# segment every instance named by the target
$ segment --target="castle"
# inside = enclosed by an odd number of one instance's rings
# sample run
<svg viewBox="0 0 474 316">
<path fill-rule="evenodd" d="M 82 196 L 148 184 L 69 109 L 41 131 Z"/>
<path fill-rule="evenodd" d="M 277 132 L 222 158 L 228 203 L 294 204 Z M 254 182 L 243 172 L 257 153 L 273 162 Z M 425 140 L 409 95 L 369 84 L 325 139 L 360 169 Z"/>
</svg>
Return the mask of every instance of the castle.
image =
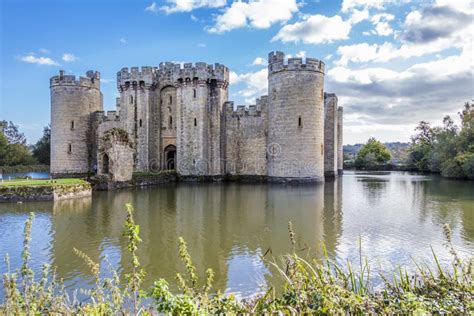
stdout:
<svg viewBox="0 0 474 316">
<path fill-rule="evenodd" d="M 51 101 L 51 174 L 56 177 L 65 175 L 95 173 L 109 176 L 112 181 L 126 181 L 131 179 L 132 172 L 160 171 L 173 169 L 182 177 L 221 176 L 245 176 L 280 181 L 324 181 L 325 176 L 333 176 L 342 172 L 342 108 L 338 107 L 336 94 L 324 93 L 325 64 L 319 60 L 311 58 L 287 58 L 283 52 L 271 52 L 268 57 L 268 96 L 260 96 L 255 105 L 235 107 L 233 102 L 228 101 L 229 69 L 221 64 L 209 65 L 205 63 L 188 64 L 160 63 L 159 67 L 124 68 L 117 73 L 117 87 L 120 94 L 116 104 L 116 111 L 104 112 L 99 72 L 88 71 L 85 77 L 77 78 L 62 71 L 50 79 Z"/>
</svg>

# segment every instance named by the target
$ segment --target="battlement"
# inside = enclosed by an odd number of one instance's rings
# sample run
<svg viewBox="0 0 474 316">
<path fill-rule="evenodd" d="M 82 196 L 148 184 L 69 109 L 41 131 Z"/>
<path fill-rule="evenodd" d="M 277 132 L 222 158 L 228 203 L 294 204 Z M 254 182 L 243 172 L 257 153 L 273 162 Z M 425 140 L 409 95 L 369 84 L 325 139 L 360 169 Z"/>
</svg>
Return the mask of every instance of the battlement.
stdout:
<svg viewBox="0 0 474 316">
<path fill-rule="evenodd" d="M 327 99 L 333 98 L 337 101 L 338 99 L 336 94 L 334 93 L 326 93 L 325 91 L 324 96 L 325 101 Z"/>
<path fill-rule="evenodd" d="M 98 123 L 109 121 L 119 121 L 120 119 L 118 114 L 117 111 L 97 111 L 95 112 L 94 113 L 94 117 L 95 121 L 100 122 Z"/>
<path fill-rule="evenodd" d="M 148 86 L 152 85 L 155 81 L 156 67 L 142 66 L 141 68 L 137 67 L 131 67 L 130 70 L 126 67 L 122 68 L 117 74 L 117 87 L 120 89 L 127 85 L 137 85 L 144 84 Z"/>
<path fill-rule="evenodd" d="M 289 58 L 285 63 L 285 53 L 278 51 L 276 52 L 270 52 L 268 56 L 268 67 L 269 75 L 282 71 L 312 71 L 317 72 L 324 73 L 325 69 L 325 63 L 320 60 L 312 58 Z"/>
<path fill-rule="evenodd" d="M 159 78 L 164 78 L 177 82 L 181 81 L 185 82 L 196 78 L 200 80 L 216 80 L 222 82 L 228 82 L 230 73 L 229 69 L 225 66 L 221 64 L 217 63 L 213 65 L 202 62 L 197 62 L 193 65 L 192 63 L 184 63 L 183 65 L 169 62 L 160 63 L 158 70 L 158 74 Z"/>
<path fill-rule="evenodd" d="M 224 103 L 224 107 L 227 116 L 234 117 L 254 117 L 261 116 L 262 112 L 266 110 L 266 106 L 268 101 L 268 96 L 263 96 L 256 100 L 256 104 L 247 106 L 243 105 L 239 105 L 234 109 L 234 101 L 228 101 Z"/>
<path fill-rule="evenodd" d="M 78 86 L 90 88 L 100 89 L 100 73 L 97 71 L 93 71 L 91 70 L 86 72 L 86 76 L 81 76 L 77 77 L 74 75 L 65 75 L 65 70 L 60 70 L 58 75 L 54 76 L 50 78 L 50 87 L 57 86 Z"/>
</svg>

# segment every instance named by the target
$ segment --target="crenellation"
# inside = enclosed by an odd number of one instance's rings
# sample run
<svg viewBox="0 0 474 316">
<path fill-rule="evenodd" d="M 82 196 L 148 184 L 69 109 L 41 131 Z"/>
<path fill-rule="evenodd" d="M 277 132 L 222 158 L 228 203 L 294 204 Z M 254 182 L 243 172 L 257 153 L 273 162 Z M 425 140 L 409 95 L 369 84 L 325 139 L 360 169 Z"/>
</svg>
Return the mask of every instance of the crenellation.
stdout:
<svg viewBox="0 0 474 316">
<path fill-rule="evenodd" d="M 51 78 L 52 134 L 52 173 L 87 172 L 98 170 L 99 174 L 107 174 L 107 169 L 112 180 L 120 165 L 113 165 L 114 171 L 106 166 L 106 162 L 122 164 L 128 170 L 140 171 L 174 169 L 182 176 L 218 176 L 229 175 L 263 176 L 269 179 L 292 179 L 314 181 L 323 181 L 329 147 L 334 149 L 333 159 L 337 169 L 342 168 L 340 153 L 342 140 L 339 132 L 342 128 L 342 111 L 332 107 L 334 114 L 328 113 L 324 98 L 337 100 L 335 94 L 324 94 L 324 79 L 325 65 L 322 61 L 312 58 L 286 58 L 283 52 L 278 51 L 268 54 L 268 94 L 256 99 L 255 105 L 237 105 L 228 100 L 229 70 L 224 64 L 162 62 L 158 66 L 124 67 L 117 74 L 117 86 L 120 96 L 116 100 L 116 110 L 103 112 L 102 107 L 102 96 L 100 92 L 100 72 L 88 71 L 84 77 L 67 76 L 63 71 Z M 110 151 L 101 151 L 101 139 L 111 129 L 126 135 L 130 146 L 122 148 L 113 143 Z"/>
</svg>

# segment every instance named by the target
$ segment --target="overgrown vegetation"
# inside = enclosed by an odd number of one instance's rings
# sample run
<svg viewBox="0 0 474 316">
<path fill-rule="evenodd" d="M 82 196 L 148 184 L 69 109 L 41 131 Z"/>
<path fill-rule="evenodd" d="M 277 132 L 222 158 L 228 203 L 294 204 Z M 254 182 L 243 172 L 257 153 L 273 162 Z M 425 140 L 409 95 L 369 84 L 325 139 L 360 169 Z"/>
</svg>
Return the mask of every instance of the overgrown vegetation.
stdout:
<svg viewBox="0 0 474 316">
<path fill-rule="evenodd" d="M 64 185 L 87 184 L 89 183 L 81 179 L 75 178 L 63 178 L 61 179 L 21 179 L 5 180 L 0 182 L 0 186 L 6 187 L 19 186 L 47 186 Z"/>
<path fill-rule="evenodd" d="M 161 278 L 150 289 L 144 289 L 141 284 L 145 274 L 136 254 L 140 241 L 138 225 L 134 222 L 132 205 L 127 205 L 124 233 L 128 246 L 132 268 L 125 276 L 125 280 L 121 280 L 116 270 L 111 268 L 111 278 L 102 277 L 99 264 L 78 249 L 74 250 L 94 276 L 95 284 L 91 289 L 81 291 L 87 298 L 79 301 L 75 295 L 68 295 L 50 265 L 44 265 L 41 276 L 36 277 L 29 264 L 30 256 L 31 228 L 33 224 L 34 214 L 25 223 L 22 266 L 12 272 L 6 256 L 7 271 L 3 277 L 5 297 L 0 309 L 0 314 L 12 315 L 25 314 L 77 314 L 98 315 L 121 314 L 147 315 L 159 313 L 176 315 L 181 314 L 260 314 L 264 313 L 305 314 L 425 314 L 433 313 L 464 314 L 474 314 L 473 257 L 462 261 L 451 244 L 451 232 L 448 226 L 444 227 L 447 249 L 452 255 L 452 266 L 448 269 L 441 266 L 435 254 L 436 269 L 432 269 L 426 265 L 418 264 L 416 274 L 409 275 L 405 269 L 399 268 L 391 281 L 383 276 L 384 288 L 375 292 L 371 283 L 371 268 L 361 253 L 358 269 L 349 262 L 343 266 L 330 259 L 326 252 L 323 259 L 307 260 L 297 254 L 294 231 L 289 222 L 289 232 L 292 251 L 278 260 L 268 261 L 281 276 L 284 282 L 283 288 L 277 290 L 270 285 L 266 293 L 247 300 L 237 300 L 232 294 L 226 295 L 212 291 L 214 273 L 210 268 L 206 272 L 206 279 L 201 281 L 188 251 L 186 243 L 181 237 L 178 242 L 178 251 L 187 273 L 175 275 L 181 292 L 175 294 L 170 291 L 168 282 Z"/>
<path fill-rule="evenodd" d="M 441 173 L 442 176 L 453 178 L 463 178 L 474 179 L 474 104 L 466 102 L 463 110 L 459 114 L 461 121 L 461 125 L 457 126 L 449 115 L 444 118 L 442 127 L 433 127 L 428 123 L 423 121 L 416 127 L 417 134 L 412 137 L 412 144 L 409 150 L 409 163 L 422 172 L 434 172 Z"/>
</svg>

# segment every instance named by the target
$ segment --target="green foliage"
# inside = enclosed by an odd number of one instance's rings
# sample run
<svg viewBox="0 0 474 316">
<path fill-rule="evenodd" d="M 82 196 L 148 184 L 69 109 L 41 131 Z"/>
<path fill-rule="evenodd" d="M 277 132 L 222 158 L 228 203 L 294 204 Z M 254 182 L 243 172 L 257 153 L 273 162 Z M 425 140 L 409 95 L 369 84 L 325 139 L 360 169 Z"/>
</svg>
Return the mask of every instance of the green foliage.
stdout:
<svg viewBox="0 0 474 316">
<path fill-rule="evenodd" d="M 366 144 L 363 145 L 359 151 L 356 159 L 355 164 L 357 168 L 374 168 L 378 166 L 383 165 L 390 161 L 391 157 L 390 151 L 388 150 L 386 146 L 374 138 L 369 138 Z"/>
<path fill-rule="evenodd" d="M 42 138 L 38 140 L 38 141 L 35 145 L 33 151 L 33 155 L 37 160 L 39 163 L 49 165 L 50 163 L 50 150 L 51 130 L 50 125 L 44 127 L 43 134 Z"/>
<path fill-rule="evenodd" d="M 462 110 L 459 114 L 461 121 L 461 127 L 457 127 L 451 117 L 447 116 L 443 119 L 443 127 L 432 127 L 426 122 L 421 121 L 416 129 L 417 134 L 412 137 L 412 144 L 409 150 L 409 160 L 411 165 L 423 172 L 440 172 L 443 177 L 474 179 L 472 155 L 474 154 L 474 106 L 467 102 Z"/>
<path fill-rule="evenodd" d="M 32 155 L 28 149 L 26 145 L 26 140 L 23 134 L 18 131 L 18 126 L 15 126 L 11 121 L 4 129 L 4 133 L 0 133 L 0 166 L 8 166 L 25 165 L 29 165 L 37 163 L 36 159 Z"/>
<path fill-rule="evenodd" d="M 330 259 L 323 244 L 324 258 L 307 260 L 297 254 L 296 237 L 291 222 L 288 227 L 292 252 L 282 257 L 281 261 L 274 259 L 268 262 L 284 280 L 284 288 L 277 290 L 270 285 L 265 293 L 248 300 L 238 301 L 232 294 L 224 296 L 220 293 L 211 293 L 214 274 L 209 268 L 206 272 L 206 280 L 201 284 L 184 240 L 179 237 L 178 246 L 179 254 L 186 270 L 186 276 L 177 273 L 181 293 L 172 293 L 166 280 L 160 278 L 147 293 L 141 287 L 144 274 L 136 252 L 140 241 L 138 225 L 134 223 L 132 206 L 128 204 L 124 231 L 132 261 L 132 272 L 126 276 L 126 285 L 122 286 L 117 271 L 111 268 L 112 278 L 102 278 L 100 271 L 100 265 L 78 249 L 73 249 L 90 270 L 95 280 L 95 286 L 91 289 L 80 291 L 90 299 L 79 302 L 74 295 L 71 299 L 48 265 L 44 265 L 41 277 L 37 281 L 29 265 L 31 232 L 34 215 L 31 214 L 25 225 L 24 234 L 23 264 L 17 272 L 11 272 L 8 257 L 6 257 L 7 271 L 3 276 L 4 300 L 0 308 L 0 314 L 11 315 L 71 314 L 90 315 L 147 315 L 164 314 L 168 315 L 241 314 L 387 314 L 393 315 L 416 314 L 474 314 L 474 284 L 472 280 L 474 261 L 472 257 L 465 261 L 460 258 L 452 245 L 450 228 L 446 224 L 443 230 L 446 240 L 447 249 L 452 256 L 452 269 L 444 270 L 434 252 L 436 270 L 416 262 L 417 272 L 411 275 L 400 266 L 390 280 L 381 274 L 385 286 L 375 292 L 371 283 L 371 270 L 367 260 L 359 253 L 359 266 L 355 269 L 350 261 L 345 265 Z M 149 298 L 148 303 L 139 299 L 143 296 Z"/>
</svg>

